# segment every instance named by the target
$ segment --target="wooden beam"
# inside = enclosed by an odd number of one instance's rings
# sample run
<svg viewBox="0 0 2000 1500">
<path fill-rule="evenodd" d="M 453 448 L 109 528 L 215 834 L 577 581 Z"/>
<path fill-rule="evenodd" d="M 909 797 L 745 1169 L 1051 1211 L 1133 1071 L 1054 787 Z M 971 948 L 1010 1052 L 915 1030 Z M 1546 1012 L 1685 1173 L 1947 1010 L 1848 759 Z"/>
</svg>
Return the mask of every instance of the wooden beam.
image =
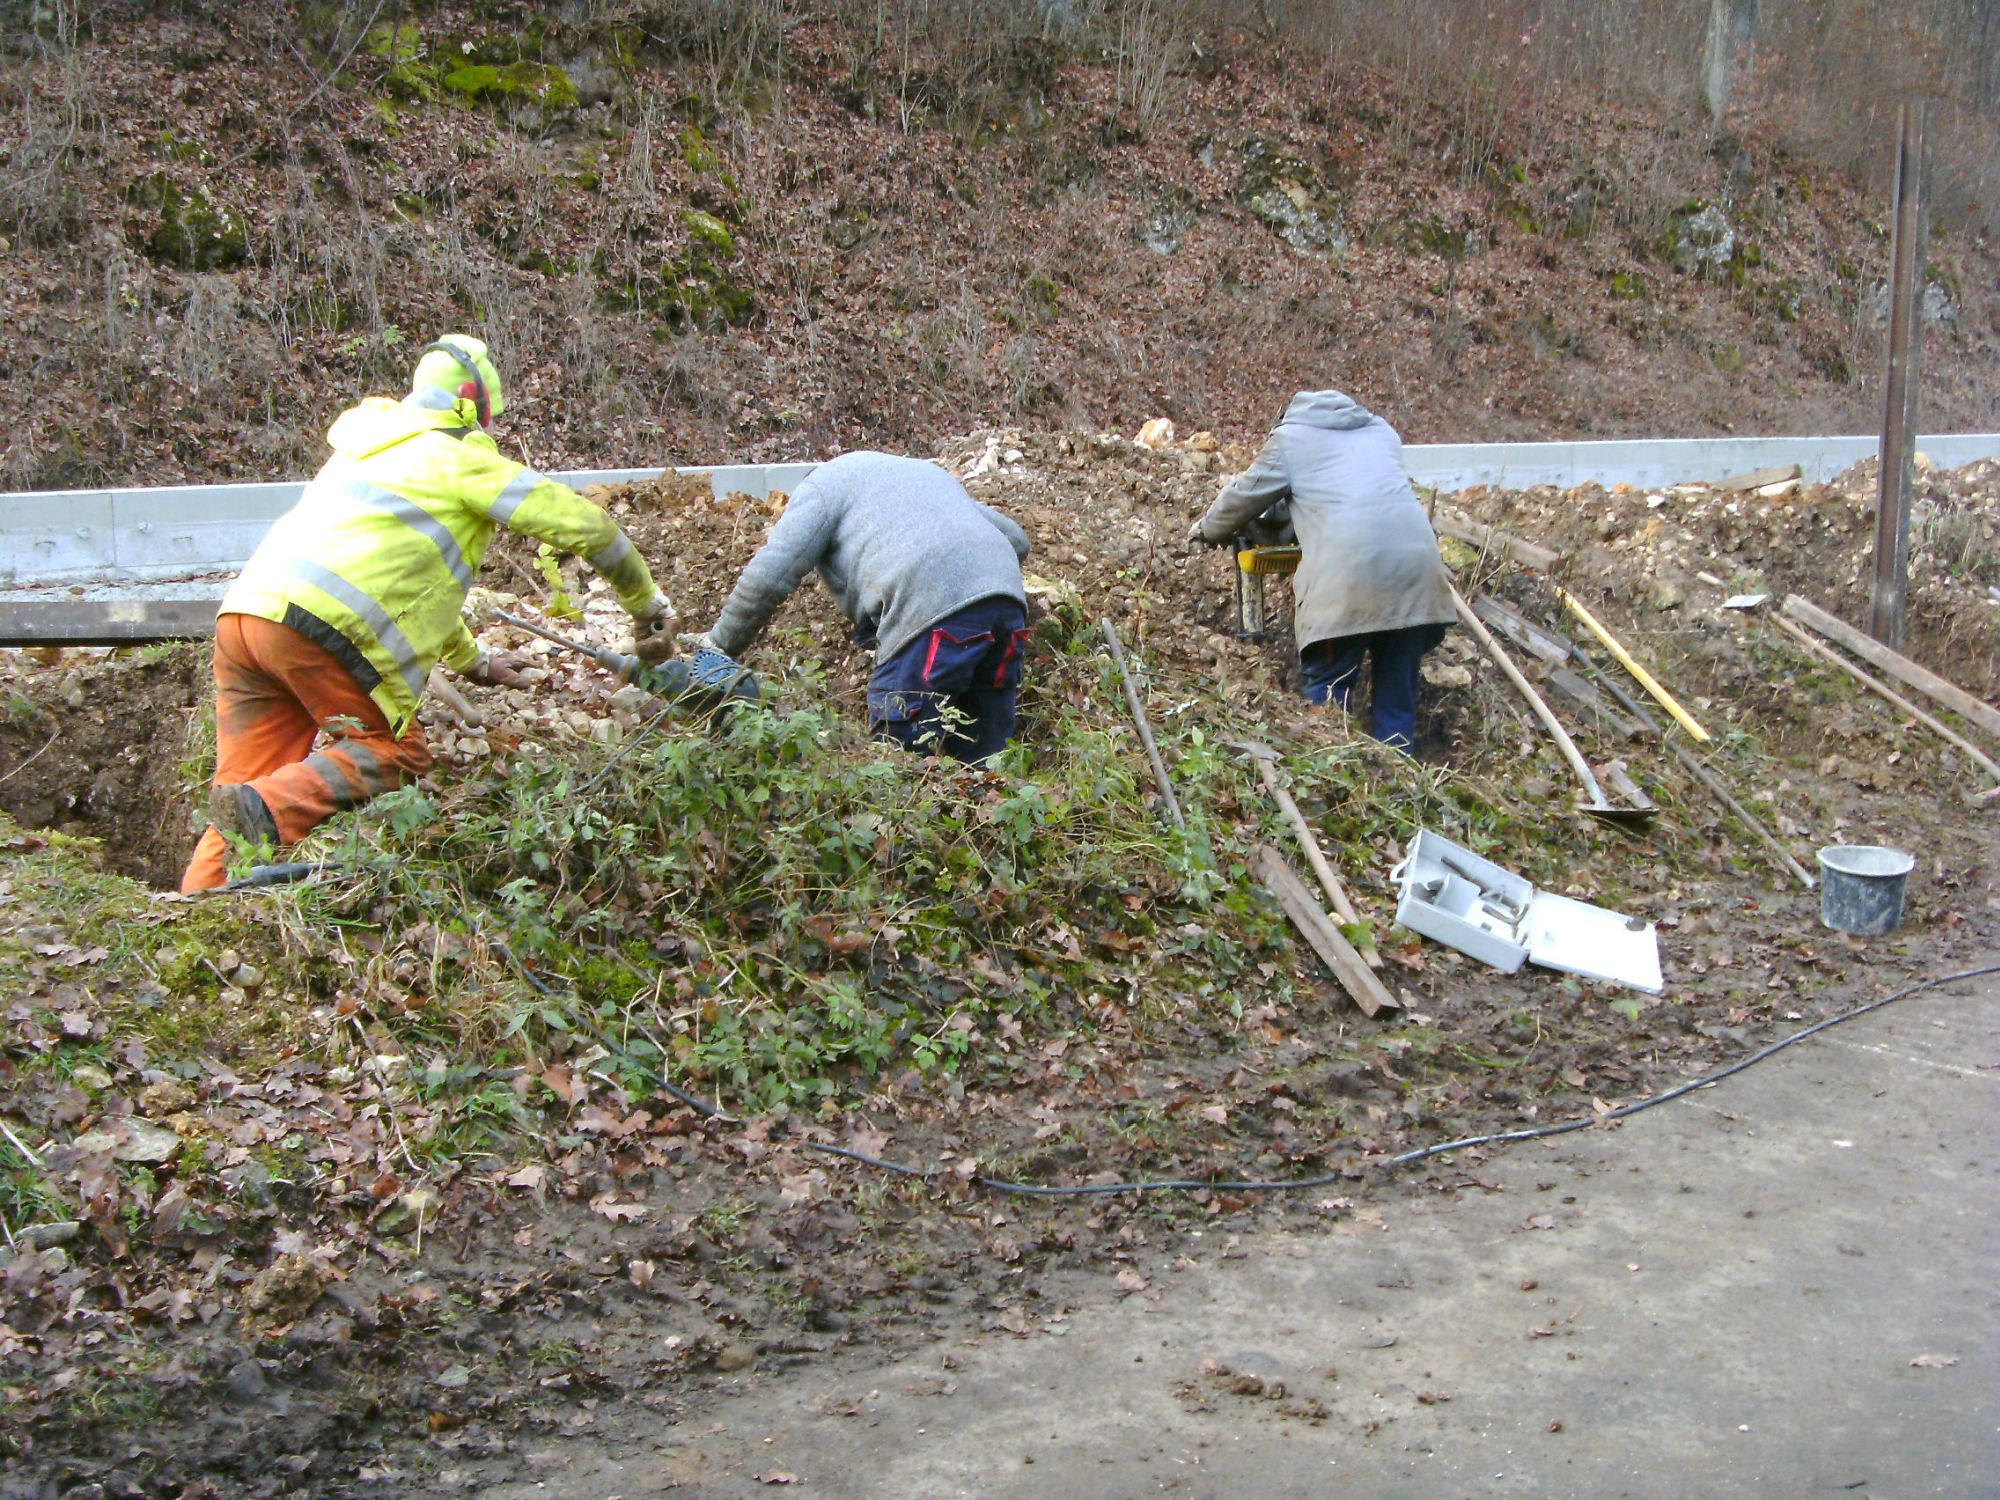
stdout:
<svg viewBox="0 0 2000 1500">
<path fill-rule="evenodd" d="M 1774 615 L 1771 620 L 1813 656 L 1833 666 L 1860 683 L 1964 753 L 1996 780 L 2000 782 L 2000 765 L 1961 736 L 1820 641 L 1811 636 L 1790 620 Z"/>
<path fill-rule="evenodd" d="M 1800 478 L 1803 471 L 1798 463 L 1761 468 L 1721 480 L 1714 487 L 1719 490 L 1729 492 L 1747 492 L 1772 484 Z"/>
<path fill-rule="evenodd" d="M 216 599 L 97 600 L 68 598 L 57 600 L 0 600 L 0 645 L 113 646 L 168 640 L 212 638 L 217 606 Z"/>
<path fill-rule="evenodd" d="M 1536 625 L 1502 601 L 1490 595 L 1483 595 L 1473 601 L 1473 609 L 1479 618 L 1531 654 L 1553 664 L 1566 663 L 1572 652 L 1571 646 Z"/>
<path fill-rule="evenodd" d="M 1926 168 L 1926 137 L 1932 113 L 1929 101 L 1905 100 L 1900 106 L 1891 245 L 1890 311 L 1884 392 L 1885 416 L 1880 450 L 1869 634 L 1886 647 L 1898 650 L 1905 644 L 1908 560 L 1914 448 L 1918 416 L 1922 330 L 1921 312 L 1927 232 L 1923 185 Z"/>
<path fill-rule="evenodd" d="M 1304 854 L 1341 921 L 1350 925 L 1359 925 L 1362 920 L 1324 855 L 1310 825 L 1278 777 L 1273 756 L 1260 755 L 1254 749 L 1250 752 L 1264 786 L 1292 828 Z M 1383 962 L 1373 946 L 1360 952 L 1371 968 L 1379 969 Z"/>
<path fill-rule="evenodd" d="M 1488 550 L 1504 553 L 1522 565 L 1541 572 L 1550 570 L 1561 558 L 1560 552 L 1533 543 L 1497 528 L 1490 527 L 1451 512 L 1443 512 L 1433 519 L 1437 531 Z"/>
<path fill-rule="evenodd" d="M 1796 594 L 1788 595 L 1783 606 L 1785 613 L 1907 685 L 1921 692 L 1995 737 L 2000 737 L 2000 711 Z"/>
<path fill-rule="evenodd" d="M 1263 884 L 1279 902 L 1282 909 L 1362 1011 L 1372 1018 L 1381 1010 L 1400 1007 L 1335 924 L 1329 920 L 1303 881 L 1269 845 L 1258 845 L 1253 861 Z"/>
<path fill-rule="evenodd" d="M 1596 716 L 1602 728 L 1623 739 L 1634 740 L 1641 738 L 1644 732 L 1639 726 L 1613 709 L 1597 686 L 1565 667 L 1558 667 L 1549 674 L 1548 680 L 1551 687 Z"/>
</svg>

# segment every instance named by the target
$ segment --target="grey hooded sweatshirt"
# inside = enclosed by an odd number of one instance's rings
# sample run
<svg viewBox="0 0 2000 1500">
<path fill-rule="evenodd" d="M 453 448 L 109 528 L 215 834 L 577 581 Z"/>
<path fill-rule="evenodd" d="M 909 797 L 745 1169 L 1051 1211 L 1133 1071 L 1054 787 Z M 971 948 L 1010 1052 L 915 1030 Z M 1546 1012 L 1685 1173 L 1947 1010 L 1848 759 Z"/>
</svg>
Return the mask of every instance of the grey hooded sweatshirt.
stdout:
<svg viewBox="0 0 2000 1500">
<path fill-rule="evenodd" d="M 1031 551 L 1028 537 L 1014 521 L 974 500 L 956 479 L 934 462 L 858 450 L 819 465 L 802 481 L 766 541 L 742 572 L 709 635 L 719 649 L 734 656 L 748 646 L 810 571 L 817 571 L 863 645 L 873 646 L 884 661 L 950 614 L 981 600 L 1004 596 L 1025 603 L 1021 563 Z"/>
<path fill-rule="evenodd" d="M 1301 649 L 1318 641 L 1417 626 L 1449 624 L 1456 618 L 1449 581 L 1432 529 L 1403 467 L 1401 438 L 1388 423 L 1338 391 L 1298 392 L 1252 465 L 1225 488 L 1202 519 L 1200 535 L 1209 542 L 1224 542 L 1278 501 L 1287 499 L 1303 556 L 1294 583 L 1296 641 Z"/>
</svg>

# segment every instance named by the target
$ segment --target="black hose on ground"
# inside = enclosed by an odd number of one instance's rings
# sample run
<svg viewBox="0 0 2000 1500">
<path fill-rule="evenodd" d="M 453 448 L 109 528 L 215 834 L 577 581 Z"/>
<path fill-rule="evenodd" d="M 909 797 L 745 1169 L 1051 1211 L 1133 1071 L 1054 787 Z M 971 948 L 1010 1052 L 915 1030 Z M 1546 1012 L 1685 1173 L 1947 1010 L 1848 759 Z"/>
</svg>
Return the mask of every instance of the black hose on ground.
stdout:
<svg viewBox="0 0 2000 1500">
<path fill-rule="evenodd" d="M 1871 1013 L 1920 992 L 1962 980 L 2000 974 L 2000 962 L 1923 980 L 1842 1014 L 1819 1021 L 1697 1079 L 1599 1115 L 1544 1126 L 1465 1137 L 1393 1156 L 1373 1165 L 1386 1168 L 1406 1166 L 1458 1150 L 1546 1138 L 1588 1129 L 1604 1121 L 1623 1119 L 1724 1080 L 1815 1034 Z M 1003 1194 L 1040 1197 L 1067 1197 L 1169 1191 L 1279 1192 L 1322 1188 L 1343 1180 L 1346 1174 L 1338 1171 L 1304 1178 L 1273 1180 L 1152 1179 L 1119 1183 L 1043 1186 L 977 1175 L 969 1179 L 973 1184 Z M 920 1168 L 888 1161 L 846 1148 L 805 1141 L 810 1149 L 907 1177 L 929 1181 L 954 1175 L 941 1168 Z M 704 1113 L 715 1114 L 704 1105 L 695 1106 Z"/>
<path fill-rule="evenodd" d="M 1552 1124 L 1464 1137 L 1402 1153 L 1371 1164 L 1379 1168 L 1403 1167 L 1459 1150 L 1549 1138 L 1585 1130 L 1607 1121 L 1620 1120 L 1723 1081 L 1816 1034 L 1867 1015 L 1919 993 L 1958 981 L 2000 974 L 2000 962 L 1924 979 L 1850 1010 L 1809 1025 L 1719 1069 L 1662 1092 L 1606 1112 Z M 1248 1180 L 1173 1178 L 1071 1185 L 1028 1184 L 979 1174 L 963 1179 L 976 1186 L 1005 1195 L 1046 1198 L 1099 1196 L 1166 1191 L 1280 1192 L 1318 1189 L 1349 1179 L 1344 1169 L 1303 1178 Z M 804 1140 L 806 1149 L 904 1177 L 929 1182 L 958 1177 L 949 1169 L 897 1163 L 850 1148 Z M 656 1087 L 703 1116 L 728 1125 L 742 1122 L 658 1076 L 653 1078 Z M 529 984 L 546 996 L 555 992 L 504 945 L 495 945 Z M 652 1072 L 582 1018 L 576 1017 L 597 1042 L 642 1071 Z"/>
</svg>

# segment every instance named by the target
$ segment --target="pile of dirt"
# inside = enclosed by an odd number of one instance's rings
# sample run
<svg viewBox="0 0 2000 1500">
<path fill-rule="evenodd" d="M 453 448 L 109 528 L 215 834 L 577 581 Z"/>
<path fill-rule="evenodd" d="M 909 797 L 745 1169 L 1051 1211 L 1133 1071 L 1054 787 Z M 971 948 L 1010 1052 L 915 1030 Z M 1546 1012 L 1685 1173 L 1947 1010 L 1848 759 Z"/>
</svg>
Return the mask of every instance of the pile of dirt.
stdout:
<svg viewBox="0 0 2000 1500">
<path fill-rule="evenodd" d="M 1470 490 L 1457 499 L 1472 515 L 1563 551 L 1571 576 L 1589 583 L 1651 629 L 1695 631 L 1717 592 L 1796 594 L 1865 627 L 1872 583 L 1878 467 L 1872 458 L 1821 484 L 1783 477 L 1750 489 L 1721 484 Z M 2000 460 L 1982 460 L 1955 470 L 1940 470 L 1921 459 L 1912 502 L 1906 653 L 1983 698 L 2000 693 Z"/>
</svg>

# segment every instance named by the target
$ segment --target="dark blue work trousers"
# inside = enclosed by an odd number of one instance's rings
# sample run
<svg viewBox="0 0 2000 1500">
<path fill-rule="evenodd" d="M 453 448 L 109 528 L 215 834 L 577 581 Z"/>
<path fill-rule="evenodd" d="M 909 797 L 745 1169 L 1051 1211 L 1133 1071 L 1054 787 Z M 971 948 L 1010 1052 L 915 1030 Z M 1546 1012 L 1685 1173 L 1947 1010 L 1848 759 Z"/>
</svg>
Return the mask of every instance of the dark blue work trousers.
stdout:
<svg viewBox="0 0 2000 1500">
<path fill-rule="evenodd" d="M 948 616 L 874 668 L 867 697 L 871 731 L 921 754 L 945 753 L 973 764 L 995 755 L 1012 736 L 1028 631 L 1023 603 L 1001 596 L 979 601 Z"/>
<path fill-rule="evenodd" d="M 1423 625 L 1316 641 L 1301 650 L 1301 672 L 1306 698 L 1321 706 L 1332 700 L 1345 711 L 1365 660 L 1370 664 L 1370 735 L 1407 753 L 1413 751 L 1422 656 L 1441 642 L 1446 629 L 1442 625 Z"/>
</svg>

